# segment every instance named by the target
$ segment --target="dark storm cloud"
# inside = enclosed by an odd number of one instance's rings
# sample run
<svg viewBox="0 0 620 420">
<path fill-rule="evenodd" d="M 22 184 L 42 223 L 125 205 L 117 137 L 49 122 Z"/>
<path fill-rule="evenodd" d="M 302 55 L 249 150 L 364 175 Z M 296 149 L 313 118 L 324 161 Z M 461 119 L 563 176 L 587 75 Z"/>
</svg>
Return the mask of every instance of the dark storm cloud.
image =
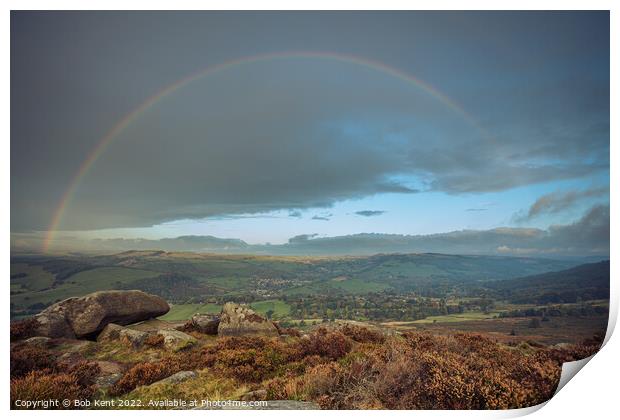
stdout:
<svg viewBox="0 0 620 420">
<path fill-rule="evenodd" d="M 331 206 L 337 201 L 384 193 L 413 193 L 430 190 L 457 194 L 505 190 L 518 186 L 589 176 L 609 169 L 609 13 L 542 13 L 287 13 L 13 12 L 11 22 L 11 227 L 12 231 L 45 230 L 74 174 L 108 130 L 152 94 L 198 70 L 239 57 L 277 51 L 324 50 L 366 57 L 416 75 L 461 104 L 468 115 L 464 117 L 413 85 L 364 67 L 323 60 L 281 60 L 238 67 L 195 83 L 160 102 L 117 137 L 78 186 L 60 226 L 64 230 L 148 226 L 166 221 Z"/>
<path fill-rule="evenodd" d="M 357 215 L 368 217 L 379 216 L 385 213 L 386 213 L 386 211 L 370 210 L 361 210 L 363 211 L 358 211 L 354 213 Z"/>
<path fill-rule="evenodd" d="M 580 202 L 586 199 L 600 197 L 609 195 L 609 188 L 590 188 L 592 189 L 581 190 L 559 191 L 544 195 L 538 198 L 531 206 L 526 215 L 516 215 L 517 221 L 522 222 L 530 220 L 544 214 L 550 214 L 559 213 L 573 207 Z"/>
</svg>

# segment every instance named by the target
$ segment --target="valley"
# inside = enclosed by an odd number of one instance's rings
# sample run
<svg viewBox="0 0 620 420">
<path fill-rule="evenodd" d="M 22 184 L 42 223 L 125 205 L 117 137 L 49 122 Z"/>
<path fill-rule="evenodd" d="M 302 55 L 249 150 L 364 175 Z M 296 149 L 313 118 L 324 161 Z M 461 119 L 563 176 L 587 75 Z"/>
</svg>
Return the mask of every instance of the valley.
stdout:
<svg viewBox="0 0 620 420">
<path fill-rule="evenodd" d="M 111 255 L 14 255 L 11 266 L 11 315 L 14 320 L 29 316 L 60 300 L 101 290 L 115 289 L 124 290 L 137 289 L 163 297 L 170 303 L 172 309 L 160 319 L 167 321 L 185 321 L 196 313 L 216 313 L 226 301 L 244 302 L 263 316 L 277 321 L 284 327 L 310 328 L 321 324 L 353 321 L 379 328 L 398 331 L 418 330 L 444 334 L 460 331 L 481 332 L 501 341 L 530 340 L 553 344 L 579 341 L 606 328 L 609 290 L 609 261 L 578 265 L 575 261 L 531 258 L 471 256 L 432 254 L 383 254 L 366 257 L 305 257 L 245 256 L 149 251 L 130 251 Z"/>
</svg>

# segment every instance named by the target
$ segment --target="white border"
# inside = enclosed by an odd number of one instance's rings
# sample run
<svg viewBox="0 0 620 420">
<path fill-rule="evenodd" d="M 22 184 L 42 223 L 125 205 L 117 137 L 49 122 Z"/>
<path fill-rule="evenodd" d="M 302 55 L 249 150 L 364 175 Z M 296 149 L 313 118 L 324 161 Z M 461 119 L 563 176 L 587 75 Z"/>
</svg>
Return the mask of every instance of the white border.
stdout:
<svg viewBox="0 0 620 420">
<path fill-rule="evenodd" d="M 331 0 L 297 1 L 293 4 L 285 1 L 263 0 L 208 1 L 182 0 L 169 1 L 153 0 L 146 2 L 126 0 L 91 1 L 65 0 L 51 1 L 37 0 L 4 0 L 3 5 L 1 44 L 5 61 L 2 67 L 4 83 L 2 107 L 3 134 L 1 138 L 2 153 L 1 180 L 2 196 L 10 197 L 10 16 L 10 9 L 21 10 L 73 9 L 82 10 L 199 10 L 203 9 L 222 10 L 277 10 L 281 9 L 298 10 L 322 9 L 327 10 L 409 10 L 517 10 L 521 9 L 538 10 L 611 10 L 611 115 L 618 115 L 618 84 L 613 75 L 619 74 L 618 59 L 618 7 L 613 8 L 617 2 L 596 0 L 589 1 L 513 0 L 500 2 L 479 0 L 459 1 L 455 0 L 416 2 L 397 0 L 367 1 L 337 1 Z M 616 219 L 611 218 L 611 288 L 610 319 L 606 345 L 578 375 L 578 379 L 570 381 L 559 393 L 546 404 L 528 409 L 505 411 L 381 411 L 377 412 L 359 411 L 318 412 L 243 411 L 148 412 L 150 418 L 174 417 L 193 418 L 215 417 L 225 419 L 243 415 L 266 419 L 295 417 L 309 419 L 321 416 L 358 419 L 379 416 L 387 416 L 395 418 L 468 418 L 472 419 L 514 417 L 532 413 L 530 418 L 606 418 L 617 409 L 617 394 L 615 389 L 618 382 L 619 366 L 615 356 L 620 347 L 617 337 L 610 337 L 616 322 L 618 311 L 618 274 L 616 241 L 618 230 Z M 9 411 L 9 338 L 7 333 L 1 335 L 2 358 L 4 378 L 0 382 L 0 410 L 7 411 L 13 418 L 30 418 L 38 416 L 40 412 Z M 110 418 L 110 414 L 124 418 L 135 418 L 137 413 L 133 411 L 46 412 L 44 416 L 51 419 L 70 417 Z M 8 288 L 10 244 L 10 207 L 6 205 L 1 208 L 3 224 L 2 265 L 5 280 Z M 618 138 L 617 124 L 611 119 L 611 180 L 617 179 L 618 149 L 616 142 Z M 2 298 L 4 303 L 2 316 L 6 329 L 9 323 L 9 296 L 6 292 Z M 612 182 L 611 195 L 611 209 L 618 209 L 618 197 L 616 193 L 616 184 Z"/>
</svg>

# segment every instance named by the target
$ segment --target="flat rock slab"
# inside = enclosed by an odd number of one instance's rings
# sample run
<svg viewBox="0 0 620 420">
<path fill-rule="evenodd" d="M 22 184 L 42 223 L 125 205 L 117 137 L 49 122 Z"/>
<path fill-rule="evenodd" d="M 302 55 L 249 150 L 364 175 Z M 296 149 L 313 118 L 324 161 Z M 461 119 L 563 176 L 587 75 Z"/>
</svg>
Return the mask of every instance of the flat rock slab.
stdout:
<svg viewBox="0 0 620 420">
<path fill-rule="evenodd" d="M 149 335 L 148 333 L 136 330 L 129 328 L 124 328 L 119 331 L 119 337 L 120 341 L 135 348 L 141 347 L 146 339 Z"/>
<path fill-rule="evenodd" d="M 243 406 L 240 404 L 229 405 L 209 407 L 198 407 L 197 410 L 320 410 L 320 406 L 313 402 L 307 402 L 292 400 L 268 400 L 270 401 L 265 401 L 266 405 L 254 406 Z"/>
<path fill-rule="evenodd" d="M 180 331 L 174 330 L 163 329 L 157 331 L 157 334 L 164 337 L 164 347 L 170 350 L 175 351 L 181 350 L 195 344 L 197 340 L 193 337 L 187 334 Z"/>
<path fill-rule="evenodd" d="M 155 333 L 159 330 L 166 329 L 174 329 L 180 325 L 183 325 L 183 323 L 175 322 L 170 322 L 162 320 L 156 319 L 150 319 L 145 321 L 133 324 L 126 326 L 132 329 L 144 332 Z"/>
<path fill-rule="evenodd" d="M 34 335 L 45 336 L 52 338 L 64 337 L 71 338 L 86 338 L 95 336 L 111 323 L 122 325 L 127 325 L 163 315 L 169 311 L 169 306 L 163 298 L 137 290 L 112 290 L 92 293 L 81 297 L 74 297 L 66 299 L 51 306 L 35 316 L 39 324 Z"/>
</svg>

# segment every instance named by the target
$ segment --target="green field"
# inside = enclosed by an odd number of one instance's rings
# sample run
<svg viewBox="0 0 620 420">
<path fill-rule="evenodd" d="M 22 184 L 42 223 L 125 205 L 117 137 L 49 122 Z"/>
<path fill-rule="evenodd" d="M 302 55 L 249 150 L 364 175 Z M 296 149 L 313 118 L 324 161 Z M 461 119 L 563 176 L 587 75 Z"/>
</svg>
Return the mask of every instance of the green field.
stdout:
<svg viewBox="0 0 620 420">
<path fill-rule="evenodd" d="M 539 297 L 542 286 L 530 287 L 525 280 L 518 282 L 519 301 L 509 293 L 514 282 L 487 282 L 488 279 L 513 277 L 565 268 L 568 262 L 538 259 L 459 256 L 432 254 L 383 254 L 365 257 L 328 258 L 198 254 L 156 251 L 129 251 L 111 255 L 31 255 L 11 257 L 11 317 L 27 315 L 55 302 L 73 296 L 80 296 L 100 290 L 121 289 L 138 289 L 161 296 L 173 304 L 206 301 L 225 301 L 248 302 L 258 299 L 272 299 L 253 304 L 258 312 L 273 311 L 275 319 L 290 316 L 291 310 L 282 302 L 286 297 L 339 299 L 344 296 L 362 296 L 389 290 L 389 293 L 427 295 L 454 297 L 456 304 L 472 289 L 476 297 L 480 286 L 497 301 L 496 311 L 515 309 L 523 303 L 536 303 L 536 297 L 524 300 L 534 293 Z M 572 280 L 571 286 L 575 291 L 591 298 L 603 299 L 605 284 L 601 282 L 583 287 Z M 168 319 L 184 319 L 201 309 L 195 305 L 185 308 L 179 305 L 168 315 Z M 574 279 L 592 275 L 594 279 L 604 278 L 605 271 L 602 267 L 596 271 L 568 273 Z M 460 315 L 450 315 L 446 320 L 454 322 L 473 318 Z M 560 280 L 567 274 L 563 272 L 554 276 Z M 433 322 L 433 317 L 420 322 Z M 445 318 L 434 318 L 439 322 Z"/>
<path fill-rule="evenodd" d="M 54 281 L 54 275 L 44 269 L 40 266 L 36 266 L 22 263 L 20 264 L 11 264 L 11 292 L 19 292 L 36 291 L 51 287 Z"/>
<path fill-rule="evenodd" d="M 271 310 L 273 313 L 272 317 L 276 319 L 290 315 L 291 306 L 283 301 L 279 300 L 269 300 L 265 301 L 255 302 L 250 305 L 256 312 L 266 316 L 267 311 Z"/>
<path fill-rule="evenodd" d="M 435 316 L 425 318 L 420 320 L 413 321 L 410 323 L 417 324 L 425 323 L 442 322 L 456 322 L 471 321 L 487 319 L 491 319 L 497 316 L 500 312 L 495 312 L 485 313 L 477 311 L 472 311 L 459 314 L 455 314 Z"/>
<path fill-rule="evenodd" d="M 121 267 L 104 267 L 80 272 L 68 278 L 60 285 L 52 289 L 18 294 L 11 296 L 11 300 L 15 305 L 25 307 L 35 304 L 40 303 L 48 305 L 60 300 L 75 296 L 80 296 L 97 291 L 121 288 L 126 288 L 126 286 L 130 286 L 133 281 L 156 276 L 158 274 L 151 271 Z"/>
<path fill-rule="evenodd" d="M 357 294 L 363 294 L 365 293 L 382 291 L 388 287 L 387 285 L 369 281 L 365 281 L 355 278 L 351 278 L 345 280 L 333 279 L 329 281 L 330 287 L 338 289 L 348 293 Z"/>
<path fill-rule="evenodd" d="M 170 311 L 166 314 L 160 317 L 158 319 L 169 321 L 178 321 L 187 320 L 191 318 L 193 314 L 200 313 L 218 313 L 221 311 L 221 307 L 222 306 L 210 303 L 205 304 L 185 304 L 171 305 Z"/>
<path fill-rule="evenodd" d="M 238 290 L 246 286 L 247 278 L 240 278 L 236 276 L 232 276 L 228 277 L 212 277 L 203 279 L 204 282 L 211 285 L 217 286 L 222 289 L 228 291 L 233 291 Z"/>
</svg>

